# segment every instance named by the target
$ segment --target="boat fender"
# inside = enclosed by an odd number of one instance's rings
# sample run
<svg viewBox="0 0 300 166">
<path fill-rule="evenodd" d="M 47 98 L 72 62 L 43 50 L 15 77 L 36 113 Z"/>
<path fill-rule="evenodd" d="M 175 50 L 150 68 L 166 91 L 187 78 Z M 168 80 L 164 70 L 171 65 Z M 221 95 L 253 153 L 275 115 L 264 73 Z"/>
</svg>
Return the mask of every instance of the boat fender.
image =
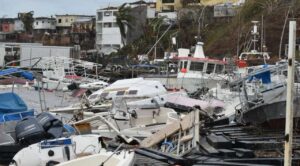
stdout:
<svg viewBox="0 0 300 166">
<path fill-rule="evenodd" d="M 68 146 L 65 146 L 64 149 L 67 156 L 67 159 L 69 162 L 70 158 L 70 150 Z"/>
</svg>

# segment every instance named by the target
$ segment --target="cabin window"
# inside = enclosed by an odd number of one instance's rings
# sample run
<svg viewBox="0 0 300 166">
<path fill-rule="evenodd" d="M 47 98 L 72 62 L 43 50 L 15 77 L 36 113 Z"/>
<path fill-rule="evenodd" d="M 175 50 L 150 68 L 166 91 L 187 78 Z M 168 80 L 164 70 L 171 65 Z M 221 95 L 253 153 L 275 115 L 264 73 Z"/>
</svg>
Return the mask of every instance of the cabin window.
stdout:
<svg viewBox="0 0 300 166">
<path fill-rule="evenodd" d="M 126 94 L 125 93 L 125 91 L 118 91 L 116 95 L 119 96 Z"/>
<path fill-rule="evenodd" d="M 183 68 L 185 68 L 186 70 L 188 63 L 187 61 L 182 62 L 184 63 Z"/>
<path fill-rule="evenodd" d="M 217 64 L 216 66 L 215 73 L 220 74 L 223 72 L 224 66 L 224 65 Z"/>
<path fill-rule="evenodd" d="M 208 63 L 207 66 L 206 73 L 209 74 L 210 74 L 214 72 L 214 68 L 215 64 Z"/>
<path fill-rule="evenodd" d="M 203 71 L 204 63 L 202 62 L 191 62 L 190 66 L 190 70 L 195 71 Z"/>
<path fill-rule="evenodd" d="M 130 95 L 134 95 L 137 94 L 138 91 L 136 90 L 131 90 L 127 93 Z"/>
</svg>

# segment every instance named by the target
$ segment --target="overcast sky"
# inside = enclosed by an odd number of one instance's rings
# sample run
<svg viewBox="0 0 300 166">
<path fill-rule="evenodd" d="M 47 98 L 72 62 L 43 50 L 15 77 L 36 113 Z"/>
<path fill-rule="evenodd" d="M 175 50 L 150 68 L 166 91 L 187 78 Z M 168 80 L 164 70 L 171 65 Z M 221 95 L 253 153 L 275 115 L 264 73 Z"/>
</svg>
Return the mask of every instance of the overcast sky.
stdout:
<svg viewBox="0 0 300 166">
<path fill-rule="evenodd" d="M 44 16 L 48 17 L 52 15 L 59 14 L 78 14 L 95 15 L 97 9 L 101 8 L 115 5 L 119 5 L 125 2 L 133 2 L 138 0 L 0 0 L 0 18 L 5 17 L 17 17 L 17 13 L 20 12 L 34 11 L 34 17 L 40 16 Z"/>
</svg>

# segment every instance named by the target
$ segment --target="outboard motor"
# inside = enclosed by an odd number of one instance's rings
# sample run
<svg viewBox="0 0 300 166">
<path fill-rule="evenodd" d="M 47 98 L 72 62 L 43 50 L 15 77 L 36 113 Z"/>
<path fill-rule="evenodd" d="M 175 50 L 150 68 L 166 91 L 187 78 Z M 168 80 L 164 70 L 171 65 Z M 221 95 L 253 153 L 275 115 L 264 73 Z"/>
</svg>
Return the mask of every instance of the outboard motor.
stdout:
<svg viewBox="0 0 300 166">
<path fill-rule="evenodd" d="M 34 117 L 27 117 L 18 122 L 15 129 L 17 142 L 22 145 L 28 145 L 36 143 L 46 138 L 46 134 L 43 128 Z"/>
<path fill-rule="evenodd" d="M 63 132 L 63 123 L 58 119 L 51 114 L 47 112 L 42 112 L 44 113 L 38 114 L 36 118 L 38 122 L 43 128 L 47 134 L 47 137 L 50 138 L 58 138 L 62 136 Z"/>
</svg>

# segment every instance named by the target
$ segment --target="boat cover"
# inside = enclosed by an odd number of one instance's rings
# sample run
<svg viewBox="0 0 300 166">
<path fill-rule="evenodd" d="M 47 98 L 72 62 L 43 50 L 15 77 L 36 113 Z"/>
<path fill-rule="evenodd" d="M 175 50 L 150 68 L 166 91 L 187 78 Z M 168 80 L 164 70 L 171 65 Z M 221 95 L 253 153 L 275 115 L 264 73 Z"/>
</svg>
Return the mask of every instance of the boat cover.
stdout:
<svg viewBox="0 0 300 166">
<path fill-rule="evenodd" d="M 21 98 L 16 94 L 12 92 L 8 92 L 10 93 L 4 93 L 0 94 L 0 122 L 6 121 L 5 119 L 11 116 L 14 120 L 16 117 L 12 114 L 17 113 L 18 113 L 18 117 L 23 116 L 23 112 L 24 114 L 24 116 L 30 115 L 34 112 L 32 111 L 28 112 L 28 110 L 27 106 Z M 22 113 L 22 115 L 19 115 L 19 113 Z"/>
<path fill-rule="evenodd" d="M 4 93 L 0 94 L 0 114 L 13 113 L 26 111 L 28 110 L 27 106 L 23 100 L 16 94 L 12 92 L 7 92 L 9 93 Z"/>
<path fill-rule="evenodd" d="M 261 79 L 263 84 L 267 84 L 271 83 L 271 71 L 269 70 L 267 70 L 264 72 L 256 74 L 249 78 L 249 81 L 252 81 L 254 79 Z M 263 68 L 267 68 L 268 66 L 269 65 L 264 65 Z"/>
</svg>

